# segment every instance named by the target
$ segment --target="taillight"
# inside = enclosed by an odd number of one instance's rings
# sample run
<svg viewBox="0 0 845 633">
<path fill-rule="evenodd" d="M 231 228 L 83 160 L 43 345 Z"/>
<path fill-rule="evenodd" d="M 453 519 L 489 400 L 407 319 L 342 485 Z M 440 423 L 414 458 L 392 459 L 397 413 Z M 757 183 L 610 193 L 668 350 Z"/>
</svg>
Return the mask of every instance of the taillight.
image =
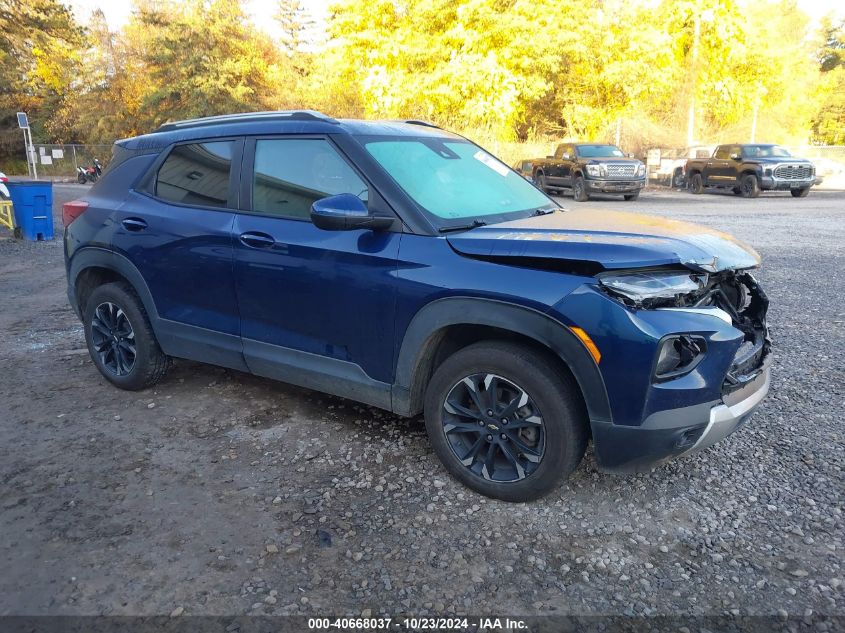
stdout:
<svg viewBox="0 0 845 633">
<path fill-rule="evenodd" d="M 65 203 L 62 205 L 62 222 L 65 227 L 69 225 L 85 211 L 89 207 L 89 203 L 81 200 L 77 200 Z"/>
<path fill-rule="evenodd" d="M 8 182 L 8 178 L 5 176 L 0 176 L 0 182 L 4 182 L 4 183 Z"/>
</svg>

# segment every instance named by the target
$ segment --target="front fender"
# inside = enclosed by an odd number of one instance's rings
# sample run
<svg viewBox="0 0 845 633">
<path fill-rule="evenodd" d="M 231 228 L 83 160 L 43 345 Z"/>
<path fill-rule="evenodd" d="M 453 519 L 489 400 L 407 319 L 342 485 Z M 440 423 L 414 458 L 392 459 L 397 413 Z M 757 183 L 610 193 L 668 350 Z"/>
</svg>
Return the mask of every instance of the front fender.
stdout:
<svg viewBox="0 0 845 633">
<path fill-rule="evenodd" d="M 415 415 L 421 411 L 425 381 L 434 359 L 432 354 L 450 325 L 475 325 L 495 327 L 530 337 L 556 354 L 569 368 L 581 389 L 590 419 L 611 422 L 610 407 L 604 383 L 596 364 L 582 343 L 564 324 L 535 309 L 492 299 L 465 297 L 450 297 L 433 301 L 419 310 L 405 332 L 397 358 L 395 380 L 392 390 L 392 409 L 401 415 Z"/>
</svg>

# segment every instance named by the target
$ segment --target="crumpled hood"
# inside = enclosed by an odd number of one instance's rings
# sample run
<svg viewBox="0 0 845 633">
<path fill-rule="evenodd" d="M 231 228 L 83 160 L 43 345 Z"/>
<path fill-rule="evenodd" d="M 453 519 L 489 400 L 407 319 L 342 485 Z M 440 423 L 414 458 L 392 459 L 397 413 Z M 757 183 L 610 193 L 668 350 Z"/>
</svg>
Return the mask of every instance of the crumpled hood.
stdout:
<svg viewBox="0 0 845 633">
<path fill-rule="evenodd" d="M 728 269 L 744 269 L 758 266 L 761 258 L 752 248 L 727 234 L 698 225 L 659 217 L 620 212 L 579 209 L 538 216 L 474 229 L 448 236 L 448 241 L 457 252 L 470 256 L 495 258 L 520 258 L 571 261 L 574 265 L 591 264 L 600 269 L 612 270 L 682 264 L 696 271 L 715 272 Z"/>
</svg>

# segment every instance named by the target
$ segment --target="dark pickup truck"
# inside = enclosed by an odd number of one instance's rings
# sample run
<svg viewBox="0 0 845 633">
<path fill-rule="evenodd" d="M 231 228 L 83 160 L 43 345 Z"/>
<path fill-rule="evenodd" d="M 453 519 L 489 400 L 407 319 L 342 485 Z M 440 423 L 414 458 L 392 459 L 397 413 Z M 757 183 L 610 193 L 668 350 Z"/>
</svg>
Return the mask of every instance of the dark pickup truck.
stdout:
<svg viewBox="0 0 845 633">
<path fill-rule="evenodd" d="M 735 194 L 750 198 L 756 198 L 762 190 L 789 190 L 794 197 L 805 197 L 816 180 L 815 167 L 810 161 L 792 156 L 786 148 L 772 144 L 730 144 L 717 146 L 712 157 L 704 159 L 691 159 L 686 162 L 685 173 L 689 190 L 696 195 L 702 193 L 706 187 L 731 188 Z"/>
<path fill-rule="evenodd" d="M 625 200 L 635 200 L 646 183 L 646 167 L 641 161 L 627 157 L 617 146 L 604 144 L 565 143 L 558 145 L 555 155 L 533 162 L 533 178 L 536 185 L 543 191 L 571 189 L 575 201 L 586 201 L 593 193 L 605 193 L 622 194 Z"/>
</svg>

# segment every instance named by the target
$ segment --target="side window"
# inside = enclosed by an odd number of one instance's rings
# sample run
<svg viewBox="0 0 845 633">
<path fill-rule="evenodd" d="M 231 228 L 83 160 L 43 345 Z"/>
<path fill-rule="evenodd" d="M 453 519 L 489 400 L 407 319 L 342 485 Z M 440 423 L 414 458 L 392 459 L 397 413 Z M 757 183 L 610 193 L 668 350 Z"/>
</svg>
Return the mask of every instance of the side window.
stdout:
<svg viewBox="0 0 845 633">
<path fill-rule="evenodd" d="M 368 187 L 326 139 L 272 139 L 256 141 L 252 203 L 253 211 L 290 218 L 309 219 L 312 202 L 328 196 L 344 193 L 350 193 L 359 197 L 366 203 L 368 199 Z"/>
<path fill-rule="evenodd" d="M 730 146 L 719 146 L 716 151 L 714 158 L 722 160 L 728 160 L 730 157 Z"/>
<path fill-rule="evenodd" d="M 731 147 L 730 154 L 733 155 L 737 155 L 741 157 L 743 156 L 742 147 L 738 145 L 736 145 Z"/>
<path fill-rule="evenodd" d="M 158 170 L 155 185 L 155 196 L 163 200 L 183 204 L 224 208 L 228 206 L 228 199 L 233 145 L 233 141 L 188 144 L 175 146 Z"/>
</svg>

